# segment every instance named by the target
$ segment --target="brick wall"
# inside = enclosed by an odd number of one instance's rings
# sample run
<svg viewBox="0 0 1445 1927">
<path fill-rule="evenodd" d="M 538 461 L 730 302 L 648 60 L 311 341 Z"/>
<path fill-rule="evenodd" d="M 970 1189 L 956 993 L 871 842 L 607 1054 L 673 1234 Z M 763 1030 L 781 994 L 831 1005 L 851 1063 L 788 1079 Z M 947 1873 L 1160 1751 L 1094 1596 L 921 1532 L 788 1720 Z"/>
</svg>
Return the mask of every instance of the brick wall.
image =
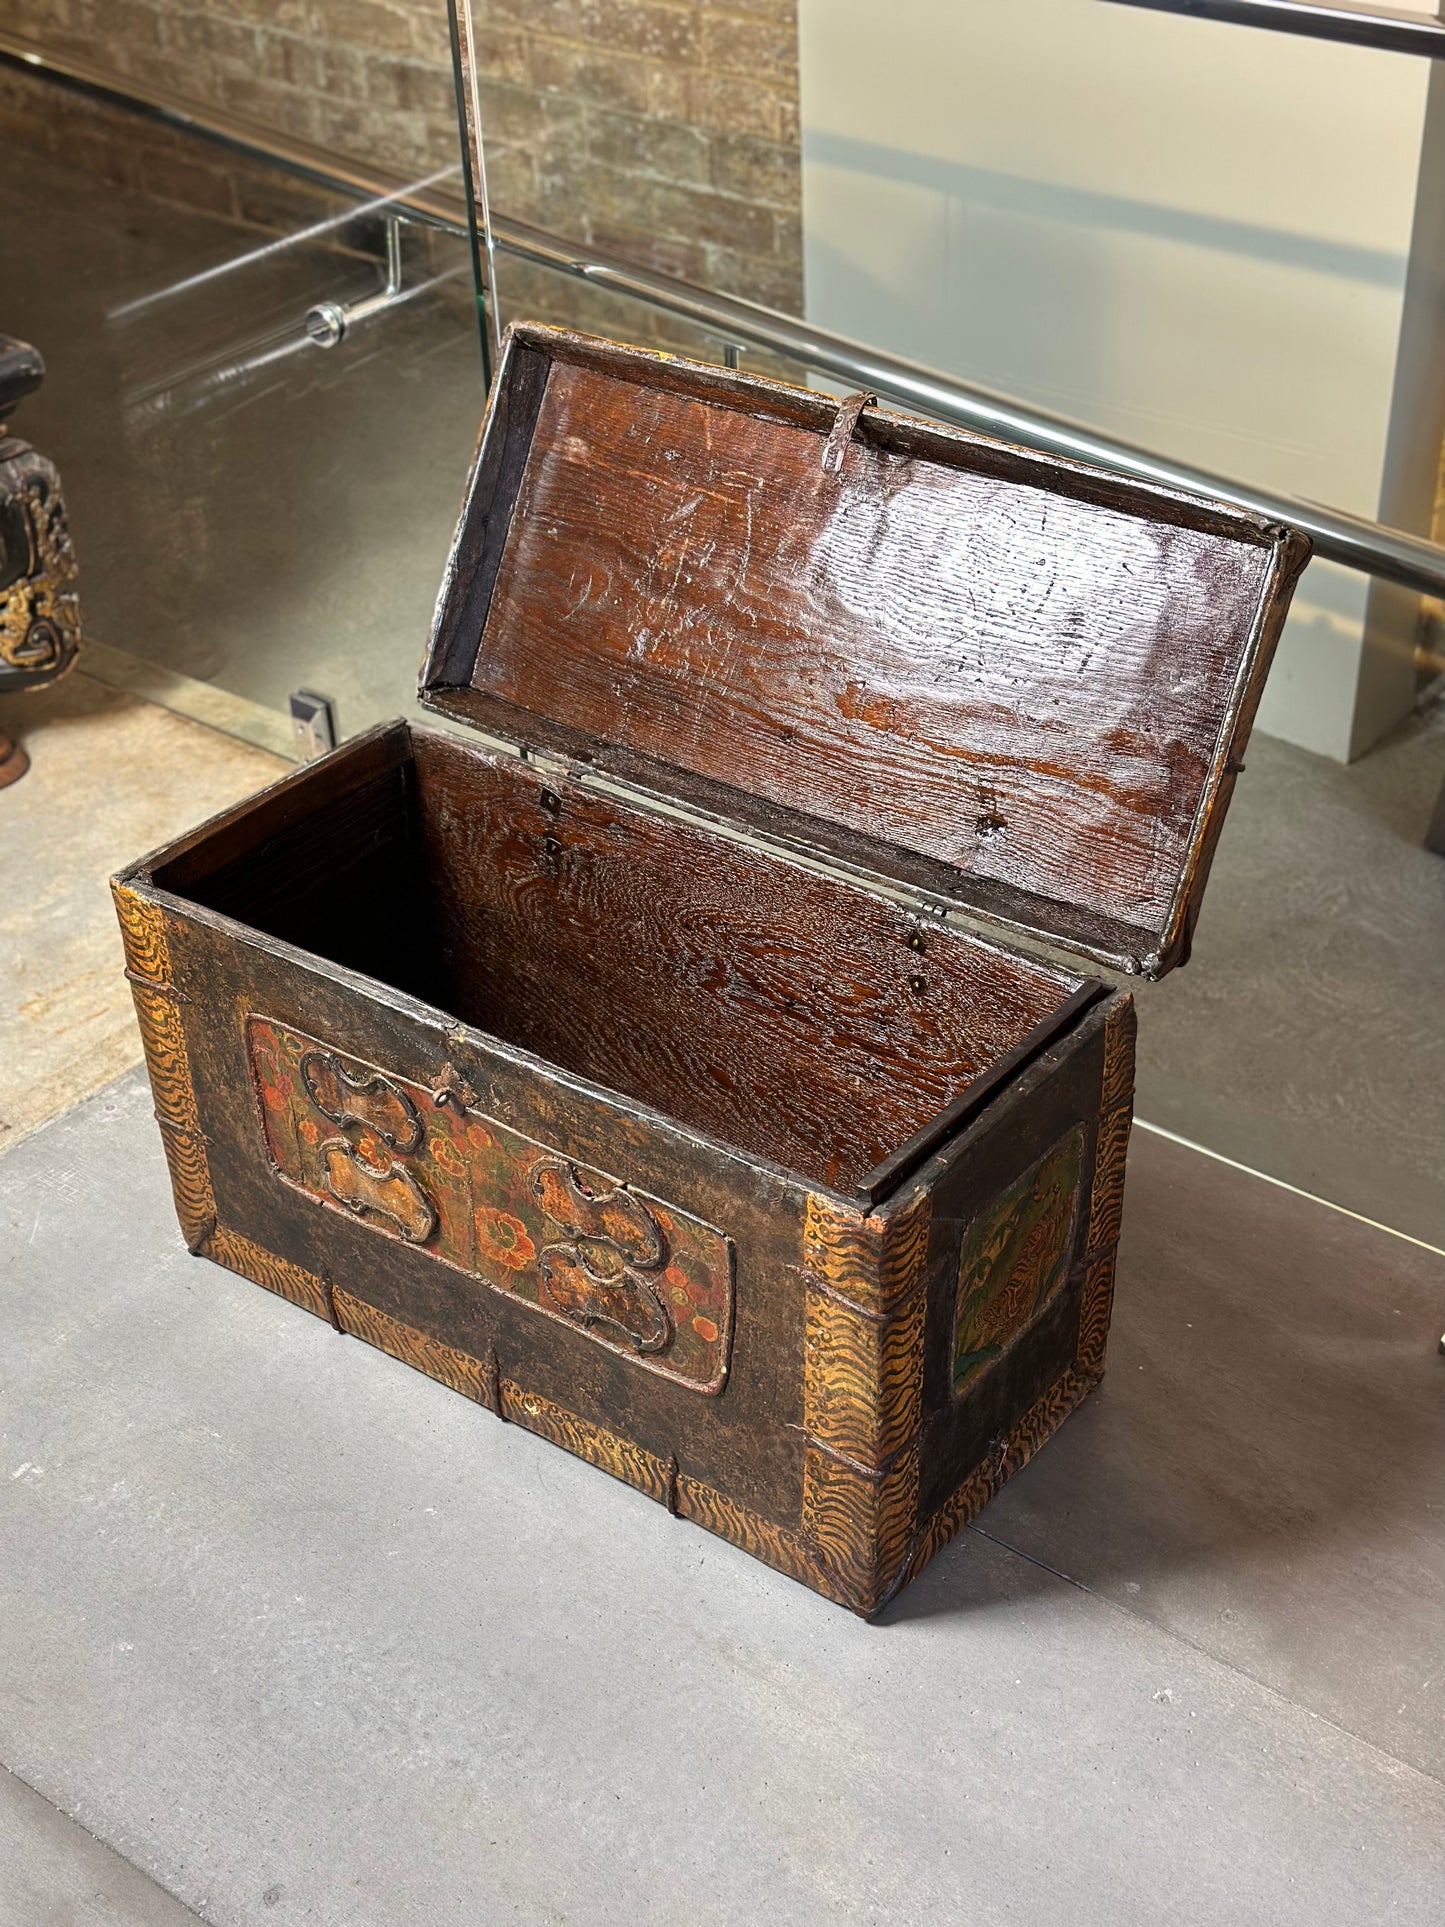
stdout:
<svg viewBox="0 0 1445 1927">
<path fill-rule="evenodd" d="M 474 0 L 490 192 L 495 207 L 582 242 L 597 241 L 649 266 L 798 312 L 802 297 L 796 0 Z M 6 0 L 7 26 L 111 69 L 351 156 L 419 177 L 456 160 L 457 131 L 445 0 Z M 250 220 L 224 158 L 195 144 L 153 144 L 147 191 Z"/>
<path fill-rule="evenodd" d="M 489 191 L 495 206 L 580 241 L 596 241 L 661 270 L 795 312 L 802 310 L 796 0 L 489 0 L 477 10 L 477 64 L 489 78 L 482 94 Z"/>
</svg>

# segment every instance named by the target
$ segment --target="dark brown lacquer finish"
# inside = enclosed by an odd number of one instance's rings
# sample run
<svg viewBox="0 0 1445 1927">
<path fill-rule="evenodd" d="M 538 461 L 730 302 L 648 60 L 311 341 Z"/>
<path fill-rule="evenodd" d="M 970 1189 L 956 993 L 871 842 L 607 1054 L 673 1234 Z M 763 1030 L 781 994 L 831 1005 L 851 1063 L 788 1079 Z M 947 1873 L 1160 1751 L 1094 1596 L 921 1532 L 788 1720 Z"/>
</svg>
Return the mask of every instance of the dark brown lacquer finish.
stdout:
<svg viewBox="0 0 1445 1927">
<path fill-rule="evenodd" d="M 426 682 L 432 705 L 674 787 L 673 771 L 813 821 L 818 839 L 1022 927 L 1080 939 L 1077 948 L 1155 975 L 1181 958 L 1234 751 L 1250 720 L 1289 588 L 1308 551 L 1302 538 L 1235 513 L 971 437 L 759 382 L 523 328 L 513 336 L 508 377 L 524 398 L 489 431 L 457 552 L 472 592 L 442 615 Z"/>
<path fill-rule="evenodd" d="M 1025 961 L 862 890 L 793 866 L 672 816 L 641 812 L 602 792 L 529 780 L 460 742 L 418 734 L 414 753 L 420 824 L 448 1009 L 546 1058 L 756 1155 L 851 1191 L 1007 1052 L 1037 1044 L 1057 1027 L 1059 1003 L 1082 987 L 1079 976 Z"/>
<path fill-rule="evenodd" d="M 182 1232 L 189 1247 L 554 1442 L 857 1613 L 878 1613 L 1054 1430 L 1103 1373 L 1132 1107 L 1134 1011 L 1122 990 L 999 940 L 1011 931 L 1151 975 L 1180 960 L 1302 544 L 1243 516 L 827 397 L 528 326 L 507 347 L 424 674 L 426 701 L 512 740 L 489 749 L 394 723 L 346 745 L 117 877 L 116 904 Z"/>
</svg>

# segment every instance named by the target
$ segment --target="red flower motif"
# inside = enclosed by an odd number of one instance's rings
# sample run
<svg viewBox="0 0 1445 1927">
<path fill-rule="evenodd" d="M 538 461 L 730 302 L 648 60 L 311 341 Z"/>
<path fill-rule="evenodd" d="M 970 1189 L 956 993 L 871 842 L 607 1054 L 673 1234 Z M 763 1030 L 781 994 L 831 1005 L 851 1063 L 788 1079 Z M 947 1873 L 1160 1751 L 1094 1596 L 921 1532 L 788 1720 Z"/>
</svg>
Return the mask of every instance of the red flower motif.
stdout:
<svg viewBox="0 0 1445 1927">
<path fill-rule="evenodd" d="M 535 1247 L 523 1223 L 513 1215 L 488 1207 L 478 1207 L 474 1216 L 479 1255 L 511 1270 L 520 1270 L 532 1262 L 536 1255 Z"/>
</svg>

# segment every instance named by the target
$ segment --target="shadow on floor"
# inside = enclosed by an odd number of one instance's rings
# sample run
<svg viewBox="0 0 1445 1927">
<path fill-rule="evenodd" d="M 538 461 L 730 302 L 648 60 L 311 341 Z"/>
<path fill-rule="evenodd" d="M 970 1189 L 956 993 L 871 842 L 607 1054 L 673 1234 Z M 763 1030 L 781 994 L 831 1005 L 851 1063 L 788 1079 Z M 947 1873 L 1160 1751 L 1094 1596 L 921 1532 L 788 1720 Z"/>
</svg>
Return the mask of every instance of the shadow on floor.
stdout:
<svg viewBox="0 0 1445 1927">
<path fill-rule="evenodd" d="M 1439 1665 L 1445 1594 L 1445 1517 L 1439 1503 L 1439 1468 L 1445 1461 L 1445 1262 L 1436 1255 L 1162 1140 L 1136 1133 L 1131 1154 L 1114 1322 L 1105 1382 L 979 1518 L 980 1529 L 1038 1562 L 1036 1588 L 1054 1572 L 1153 1620 L 1429 1772 L 1445 1772 L 1445 1669 Z M 967 1534 L 889 1608 L 888 1620 L 970 1611 L 977 1605 Z M 1379 1638 L 1381 1608 L 1388 1606 L 1389 1641 Z"/>
</svg>

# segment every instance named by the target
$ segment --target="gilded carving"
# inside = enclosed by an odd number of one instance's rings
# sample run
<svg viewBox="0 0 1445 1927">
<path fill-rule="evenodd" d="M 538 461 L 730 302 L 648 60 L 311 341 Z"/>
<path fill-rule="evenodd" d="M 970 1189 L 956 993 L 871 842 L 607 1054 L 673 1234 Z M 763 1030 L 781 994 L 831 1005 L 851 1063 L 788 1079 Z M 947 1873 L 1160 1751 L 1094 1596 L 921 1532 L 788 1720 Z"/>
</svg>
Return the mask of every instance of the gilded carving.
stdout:
<svg viewBox="0 0 1445 1927">
<path fill-rule="evenodd" d="M 79 605 L 75 589 L 77 569 L 57 474 L 49 462 L 28 448 L 0 467 L 0 497 L 9 496 L 11 517 L 23 523 L 30 551 L 26 572 L 0 591 L 0 665 L 23 684 L 53 680 L 71 667 L 82 640 Z"/>
<path fill-rule="evenodd" d="M 576 1246 L 558 1245 L 545 1248 L 540 1261 L 542 1288 L 547 1299 L 572 1321 L 585 1327 L 606 1326 L 628 1341 L 641 1356 L 664 1352 L 674 1338 L 670 1316 L 653 1283 L 625 1265 L 608 1275 L 598 1274 L 585 1252 Z"/>
<path fill-rule="evenodd" d="M 404 1156 L 416 1150 L 421 1139 L 421 1123 L 414 1104 L 389 1081 L 378 1074 L 354 1080 L 333 1052 L 311 1051 L 302 1056 L 299 1067 L 300 1080 L 318 1112 L 340 1126 L 357 1125 L 368 1128 L 390 1150 Z"/>
<path fill-rule="evenodd" d="M 420 1244 L 428 1238 L 437 1224 L 437 1212 L 407 1168 L 390 1157 L 375 1165 L 344 1137 L 323 1142 L 319 1147 L 325 1188 L 333 1198 L 354 1212 L 388 1221 L 405 1240 Z"/>
</svg>

